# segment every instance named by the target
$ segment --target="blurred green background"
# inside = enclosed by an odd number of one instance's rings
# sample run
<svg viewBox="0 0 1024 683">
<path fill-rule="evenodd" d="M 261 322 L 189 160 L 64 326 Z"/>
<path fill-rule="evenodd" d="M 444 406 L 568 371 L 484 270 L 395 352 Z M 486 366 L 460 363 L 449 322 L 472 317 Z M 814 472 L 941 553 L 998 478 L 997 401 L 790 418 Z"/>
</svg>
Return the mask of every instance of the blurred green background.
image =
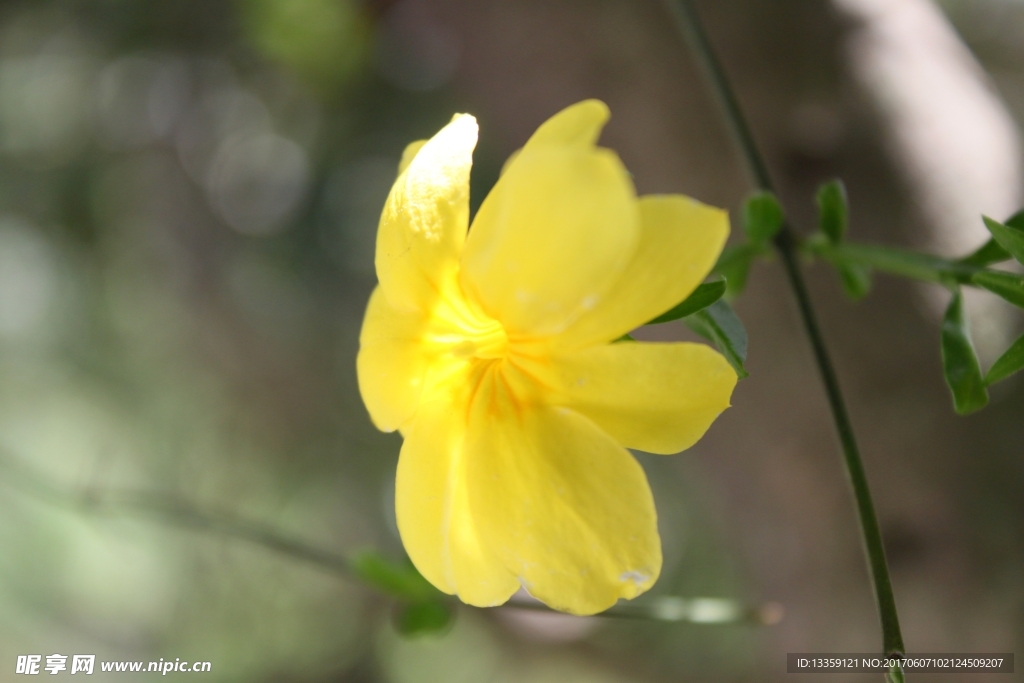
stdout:
<svg viewBox="0 0 1024 683">
<path fill-rule="evenodd" d="M 458 110 L 476 114 L 482 125 L 471 191 L 477 206 L 506 158 L 542 120 L 573 101 L 599 96 L 614 112 L 603 142 L 621 153 L 641 192 L 682 192 L 735 211 L 749 188 L 714 106 L 662 5 L 654 0 L 376 0 L 33 0 L 0 2 L 0 459 L 0 681 L 14 680 L 17 654 L 96 654 L 98 660 L 211 660 L 208 681 L 380 681 L 389 683 L 783 681 L 786 651 L 873 651 L 878 631 L 853 515 L 820 386 L 780 273 L 772 263 L 757 267 L 737 308 L 750 330 L 749 378 L 704 441 L 681 457 L 640 456 L 655 490 L 667 563 L 655 593 L 781 603 L 787 616 L 778 626 L 655 624 L 551 615 L 512 609 L 462 610 L 447 635 L 405 639 L 394 630 L 389 599 L 320 568 L 249 542 L 181 529 L 147 517 L 85 515 L 45 500 L 12 473 L 15 462 L 72 491 L 151 491 L 270 523 L 299 539 L 343 553 L 368 547 L 401 561 L 391 505 L 400 437 L 375 432 L 357 395 L 354 362 L 363 307 L 372 288 L 375 225 L 405 143 L 434 133 Z M 838 174 L 847 180 L 853 208 L 852 237 L 954 253 L 982 242 L 981 211 L 1004 217 L 1022 202 L 1018 121 L 1024 119 L 1024 3 L 1019 0 L 928 1 L 711 0 L 698 2 L 799 227 L 810 228 L 815 185 Z M 1007 381 L 981 415 L 955 418 L 941 378 L 935 293 L 885 278 L 860 305 L 844 301 L 834 275 L 819 266 L 810 276 L 863 445 L 891 560 L 910 651 L 1012 651 L 1024 644 L 1024 381 Z M 989 363 L 1021 329 L 1020 316 L 983 296 L 970 301 L 980 352 Z M 684 328 L 673 324 L 639 336 L 680 339 Z M 96 672 L 105 681 L 148 677 Z"/>
</svg>

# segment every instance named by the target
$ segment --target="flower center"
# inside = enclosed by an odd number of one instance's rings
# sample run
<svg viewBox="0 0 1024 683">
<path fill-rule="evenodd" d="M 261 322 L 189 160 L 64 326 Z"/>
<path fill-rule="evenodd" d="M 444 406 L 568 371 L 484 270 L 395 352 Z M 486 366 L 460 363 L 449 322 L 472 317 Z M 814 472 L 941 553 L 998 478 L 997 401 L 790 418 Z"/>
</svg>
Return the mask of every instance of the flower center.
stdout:
<svg viewBox="0 0 1024 683">
<path fill-rule="evenodd" d="M 508 349 L 508 337 L 501 323 L 480 311 L 463 297 L 457 295 L 442 298 L 434 312 L 434 331 L 432 341 L 448 349 L 454 357 L 461 359 L 470 359 L 491 360 L 504 358 Z"/>
<path fill-rule="evenodd" d="M 472 327 L 462 327 L 463 339 L 454 345 L 453 354 L 462 358 L 495 359 L 503 358 L 507 352 L 508 340 L 504 327 L 497 320 L 485 320 Z"/>
</svg>

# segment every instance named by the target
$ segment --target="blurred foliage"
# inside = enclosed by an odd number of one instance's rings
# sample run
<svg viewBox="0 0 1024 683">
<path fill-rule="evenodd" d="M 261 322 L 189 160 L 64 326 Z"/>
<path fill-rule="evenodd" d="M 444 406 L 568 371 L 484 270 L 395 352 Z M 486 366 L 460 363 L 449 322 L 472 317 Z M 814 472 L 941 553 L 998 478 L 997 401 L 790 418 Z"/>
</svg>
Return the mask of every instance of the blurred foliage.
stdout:
<svg viewBox="0 0 1024 683">
<path fill-rule="evenodd" d="M 761 191 L 752 194 L 746 201 L 743 208 L 742 225 L 744 232 L 751 243 L 760 246 L 765 246 L 782 228 L 785 220 L 783 211 L 776 197 L 771 192 Z"/>
<path fill-rule="evenodd" d="M 254 45 L 269 57 L 289 66 L 320 87 L 325 95 L 329 96 L 356 74 L 367 57 L 369 38 L 369 20 L 354 2 L 331 0 L 238 0 L 248 36 Z"/>
<path fill-rule="evenodd" d="M 545 621 L 548 616 L 510 610 L 497 614 L 454 609 L 405 564 L 393 519 L 393 476 L 400 440 L 373 430 L 358 396 L 353 367 L 362 310 L 374 284 L 373 251 L 378 216 L 405 144 L 433 132 L 464 105 L 448 87 L 458 56 L 457 39 L 418 2 L 364 4 L 346 0 L 190 0 L 159 4 L 140 0 L 47 0 L 0 4 L 0 453 L 72 491 L 151 491 L 266 522 L 310 544 L 343 552 L 372 546 L 376 553 L 356 556 L 352 569 L 382 593 L 257 545 L 169 526 L 157 519 L 92 517 L 54 505 L 0 472 L 0 662 L 27 653 L 96 654 L 98 660 L 190 659 L 214 662 L 209 680 L 338 679 L 395 681 L 626 681 L 621 662 L 648 660 L 650 671 L 671 670 L 681 652 L 699 652 L 719 636 L 678 642 L 698 626 L 675 626 L 645 646 L 646 628 L 629 622 Z M 662 468 L 659 481 L 666 559 L 663 584 L 681 594 L 739 595 L 743 583 L 736 572 L 705 584 L 704 568 L 724 560 L 703 499 L 678 500 L 679 471 Z M 476 206 L 501 169 L 485 131 L 472 178 Z M 595 664 L 573 648 L 590 638 L 632 645 Z M 751 641 L 750 628 L 738 628 L 724 649 Z M 525 653 L 521 643 L 539 639 L 556 644 Z"/>
<path fill-rule="evenodd" d="M 844 240 L 848 225 L 848 203 L 846 189 L 841 180 L 834 180 L 823 184 L 819 187 L 816 197 L 818 208 L 818 228 L 832 243 L 837 244 Z"/>
</svg>

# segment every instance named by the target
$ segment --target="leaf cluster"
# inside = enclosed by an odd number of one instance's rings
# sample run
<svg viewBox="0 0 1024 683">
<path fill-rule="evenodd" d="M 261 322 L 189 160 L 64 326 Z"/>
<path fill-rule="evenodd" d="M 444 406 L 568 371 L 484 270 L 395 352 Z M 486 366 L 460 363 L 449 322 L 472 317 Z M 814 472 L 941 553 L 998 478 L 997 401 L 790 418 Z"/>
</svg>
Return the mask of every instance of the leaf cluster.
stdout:
<svg viewBox="0 0 1024 683">
<path fill-rule="evenodd" d="M 801 253 L 810 258 L 819 258 L 834 267 L 843 290 L 852 301 L 861 300 L 871 292 L 874 271 L 942 285 L 951 291 L 951 299 L 943 320 L 940 341 L 944 376 L 951 391 L 955 410 L 960 414 L 972 413 L 988 404 L 988 387 L 1024 369 L 1024 336 L 1018 338 L 984 374 L 972 342 L 961 290 L 964 285 L 984 289 L 1024 309 L 1024 277 L 1016 273 L 989 267 L 1012 259 L 1024 265 L 1024 209 L 1004 222 L 982 217 L 992 238 L 969 255 L 955 260 L 910 250 L 848 241 L 849 205 L 847 192 L 841 180 L 835 179 L 822 184 L 815 195 L 818 211 L 817 231 L 799 243 Z M 684 302 L 650 322 L 657 323 L 680 318 L 694 331 L 714 342 L 743 378 L 746 374 L 742 367 L 746 351 L 746 334 L 728 303 L 744 290 L 750 268 L 757 258 L 770 257 L 772 244 L 787 223 L 781 205 L 772 192 L 758 191 L 749 196 L 742 209 L 744 242 L 726 247 L 712 273 L 725 279 L 703 284 Z"/>
<path fill-rule="evenodd" d="M 1024 278 L 1017 273 L 993 269 L 988 266 L 1011 260 L 1024 264 L 1024 211 L 1019 212 L 1003 223 L 987 217 L 982 218 L 992 238 L 968 256 L 952 260 L 912 251 L 875 245 L 848 243 L 846 239 L 849 212 L 846 192 L 840 180 L 834 180 L 822 185 L 817 193 L 818 213 L 818 231 L 802 243 L 802 251 L 807 255 L 821 258 L 836 269 L 845 292 L 852 300 L 859 300 L 870 292 L 872 271 L 877 270 L 913 279 L 941 284 L 951 291 L 951 300 L 943 319 L 940 339 L 944 377 L 951 391 L 955 409 L 960 414 L 967 414 L 985 407 L 989 401 L 987 388 L 1024 368 L 1024 336 L 1016 340 L 984 375 L 972 342 L 961 289 L 964 285 L 982 288 L 1018 307 L 1024 308 Z"/>
<path fill-rule="evenodd" d="M 960 282 L 949 282 L 952 298 L 943 320 L 942 331 L 942 353 L 945 376 L 954 398 L 957 413 L 967 414 L 985 407 L 988 402 L 988 387 L 1009 377 L 1024 368 L 1024 335 L 1018 338 L 993 364 L 983 376 L 970 336 L 969 326 L 964 314 Z M 1024 265 L 1024 210 L 1002 223 L 988 217 L 983 217 L 985 224 L 992 236 L 983 246 L 960 261 L 982 268 L 971 275 L 968 284 L 983 288 L 1024 309 L 1024 278 L 1014 273 L 989 269 L 984 266 L 1013 259 Z"/>
</svg>

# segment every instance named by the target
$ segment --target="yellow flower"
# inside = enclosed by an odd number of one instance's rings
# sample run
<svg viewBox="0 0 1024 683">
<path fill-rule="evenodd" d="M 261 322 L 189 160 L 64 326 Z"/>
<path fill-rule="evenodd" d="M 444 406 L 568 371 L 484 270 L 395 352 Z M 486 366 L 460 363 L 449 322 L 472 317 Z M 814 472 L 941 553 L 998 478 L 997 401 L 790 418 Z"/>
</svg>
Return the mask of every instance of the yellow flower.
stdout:
<svg viewBox="0 0 1024 683">
<path fill-rule="evenodd" d="M 708 275 L 728 235 L 727 213 L 679 195 L 637 197 L 626 170 L 613 152 L 594 146 L 609 113 L 605 104 L 591 99 L 569 107 L 545 122 L 511 161 L 469 227 L 469 176 L 478 127 L 472 115 L 458 115 L 432 139 L 409 145 L 383 211 L 377 239 L 376 268 L 380 284 L 369 299 L 357 362 L 360 391 L 377 428 L 403 434 L 396 484 L 397 522 L 405 548 L 418 570 L 437 588 L 475 606 L 503 604 L 521 586 L 551 607 L 576 614 L 592 614 L 646 591 L 660 575 L 661 551 L 652 496 L 643 470 L 626 448 L 672 454 L 692 446 L 727 405 L 738 377 L 721 355 L 705 345 L 688 343 L 610 343 L 683 300 Z"/>
</svg>

